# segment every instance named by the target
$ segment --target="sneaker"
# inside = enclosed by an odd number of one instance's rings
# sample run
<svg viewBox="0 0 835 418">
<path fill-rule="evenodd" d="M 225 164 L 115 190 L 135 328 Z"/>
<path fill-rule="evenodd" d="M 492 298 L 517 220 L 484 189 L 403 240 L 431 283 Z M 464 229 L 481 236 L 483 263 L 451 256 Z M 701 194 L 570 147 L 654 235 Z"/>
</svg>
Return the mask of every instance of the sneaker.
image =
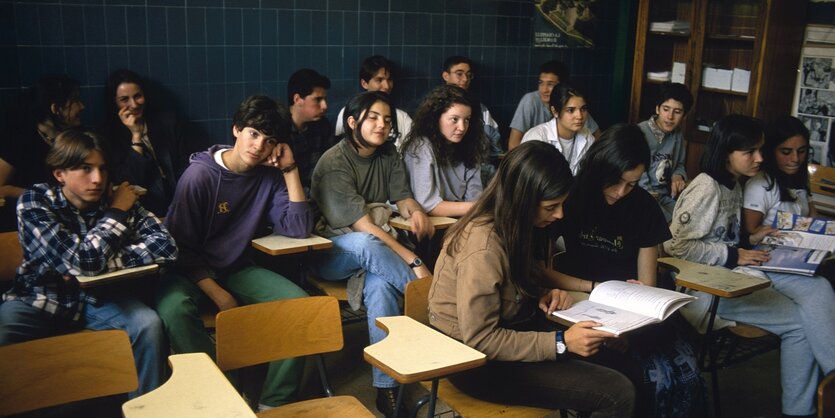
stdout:
<svg viewBox="0 0 835 418">
<path fill-rule="evenodd" d="M 396 404 L 399 387 L 395 387 L 393 388 L 377 388 L 376 406 L 379 412 L 380 412 L 387 418 L 408 418 L 408 411 L 402 403 L 396 414 L 395 412 Z M 406 402 L 403 399 L 401 403 Z"/>
</svg>

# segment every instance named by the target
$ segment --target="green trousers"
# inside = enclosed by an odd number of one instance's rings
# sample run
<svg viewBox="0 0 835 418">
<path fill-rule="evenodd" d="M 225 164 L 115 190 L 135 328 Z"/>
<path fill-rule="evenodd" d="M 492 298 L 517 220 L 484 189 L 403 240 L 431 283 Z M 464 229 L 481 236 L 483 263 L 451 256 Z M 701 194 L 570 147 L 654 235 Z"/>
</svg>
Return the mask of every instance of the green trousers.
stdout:
<svg viewBox="0 0 835 418">
<path fill-rule="evenodd" d="M 156 298 L 156 309 L 162 321 L 171 345 L 176 353 L 204 352 L 216 360 L 215 345 L 203 325 L 198 312 L 198 307 L 212 302 L 198 286 L 185 277 L 174 272 L 168 272 L 162 277 Z M 240 305 L 246 305 L 277 300 L 304 297 L 308 296 L 302 289 L 284 277 L 274 272 L 258 267 L 248 267 L 217 281 L 219 285 L 232 294 Z M 278 406 L 295 401 L 298 391 L 304 367 L 304 359 L 288 359 L 269 363 L 259 403 L 270 406 Z"/>
</svg>

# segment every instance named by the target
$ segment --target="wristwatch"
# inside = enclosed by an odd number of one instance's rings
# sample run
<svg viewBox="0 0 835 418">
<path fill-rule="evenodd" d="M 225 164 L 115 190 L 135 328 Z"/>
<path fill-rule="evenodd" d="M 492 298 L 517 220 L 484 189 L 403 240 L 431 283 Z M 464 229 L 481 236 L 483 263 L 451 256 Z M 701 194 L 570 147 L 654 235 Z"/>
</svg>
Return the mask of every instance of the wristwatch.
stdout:
<svg viewBox="0 0 835 418">
<path fill-rule="evenodd" d="M 558 355 L 561 355 L 565 353 L 567 349 L 564 338 L 564 332 L 560 330 L 558 330 L 555 337 L 556 343 L 556 350 Z"/>
<path fill-rule="evenodd" d="M 415 257 L 415 258 L 409 265 L 410 268 L 414 268 L 419 267 L 423 265 L 423 261 L 418 257 Z"/>
</svg>

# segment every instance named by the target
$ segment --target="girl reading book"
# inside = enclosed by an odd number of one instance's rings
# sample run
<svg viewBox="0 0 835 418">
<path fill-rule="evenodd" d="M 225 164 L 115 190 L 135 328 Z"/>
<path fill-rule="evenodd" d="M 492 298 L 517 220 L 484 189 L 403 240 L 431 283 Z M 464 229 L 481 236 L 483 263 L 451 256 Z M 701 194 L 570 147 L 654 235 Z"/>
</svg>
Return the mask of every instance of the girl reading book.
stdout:
<svg viewBox="0 0 835 418">
<path fill-rule="evenodd" d="M 453 384 L 471 396 L 494 401 L 556 409 L 565 408 L 592 412 L 592 416 L 632 416 L 635 388 L 628 377 L 602 364 L 625 364 L 611 359 L 619 355 L 602 346 L 614 336 L 592 328 L 601 324 L 591 321 L 578 322 L 563 332 L 541 314 L 569 307 L 573 302 L 566 292 L 542 285 L 540 265 L 535 262 L 535 254 L 540 250 L 544 228 L 563 216 L 563 206 L 572 182 L 569 166 L 553 146 L 537 141 L 522 144 L 511 151 L 499 166 L 497 174 L 473 208 L 449 230 L 435 268 L 435 276 L 429 295 L 429 316 L 431 324 L 442 332 L 486 354 L 489 361 L 485 366 L 449 377 Z"/>
<path fill-rule="evenodd" d="M 740 115 L 729 115 L 717 122 L 706 145 L 701 162 L 702 171 L 681 194 L 675 206 L 671 227 L 672 239 L 664 243 L 665 250 L 673 256 L 695 262 L 732 268 L 739 266 L 759 265 L 769 259 L 768 252 L 741 248 L 758 242 L 773 229 L 760 229 L 744 240 L 740 238 L 741 228 L 742 191 L 741 178 L 757 176 L 762 163 L 763 131 L 759 120 Z M 800 276 L 768 274 L 773 282 L 773 287 L 757 291 L 747 296 L 723 299 L 718 306 L 718 314 L 723 319 L 748 323 L 778 335 L 782 339 L 781 350 L 782 413 L 803 416 L 813 414 L 815 393 L 821 371 L 829 373 L 835 370 L 835 327 L 834 317 L 835 301 L 831 288 L 826 281 Z M 699 299 L 708 300 L 710 296 L 702 294 Z"/>
<path fill-rule="evenodd" d="M 555 271 L 548 271 L 548 276 L 556 287 L 588 292 L 601 282 L 613 280 L 656 286 L 658 245 L 670 238 L 670 233 L 662 210 L 651 195 L 637 185 L 650 163 L 650 151 L 639 126 L 620 124 L 607 129 L 590 148 L 581 164 L 570 197 L 565 206 L 565 218 L 549 229 L 552 235 L 564 237 L 566 250 L 554 263 Z M 642 383 L 648 398 L 638 399 L 640 410 L 648 411 L 646 416 L 669 417 L 699 416 L 703 400 L 702 383 L 694 350 L 680 334 L 681 317 L 676 315 L 657 325 L 648 326 L 629 333 L 612 346 L 618 346 L 641 363 L 644 371 Z"/>
</svg>

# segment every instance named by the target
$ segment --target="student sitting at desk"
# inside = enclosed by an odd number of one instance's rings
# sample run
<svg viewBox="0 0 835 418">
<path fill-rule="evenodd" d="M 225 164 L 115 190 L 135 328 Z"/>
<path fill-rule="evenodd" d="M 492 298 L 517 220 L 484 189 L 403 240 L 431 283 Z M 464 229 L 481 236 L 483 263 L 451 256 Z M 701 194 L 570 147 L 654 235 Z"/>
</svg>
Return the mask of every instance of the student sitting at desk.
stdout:
<svg viewBox="0 0 835 418">
<path fill-rule="evenodd" d="M 402 216 L 410 221 L 412 230 L 419 239 L 429 239 L 434 233 L 434 228 L 421 207 L 412 197 L 405 167 L 393 144 L 388 139 L 392 126 L 393 108 L 386 94 L 379 92 L 365 92 L 353 98 L 347 105 L 345 111 L 345 137 L 322 156 L 313 172 L 311 194 L 323 215 L 316 227 L 318 234 L 333 240 L 333 248 L 320 251 L 314 254 L 315 261 L 311 267 L 315 275 L 325 280 L 340 281 L 365 273 L 363 286 L 352 286 L 358 281 L 349 282 L 349 294 L 355 287 L 366 307 L 371 344 L 381 341 L 387 334 L 375 325 L 376 317 L 400 315 L 398 301 L 402 296 L 409 281 L 431 275 L 422 260 L 390 234 L 391 228 L 387 223 L 391 212 L 386 202 L 396 202 Z M 405 416 L 406 410 L 395 411 L 397 387 L 396 381 L 378 369 L 373 368 L 373 384 L 378 390 L 376 403 L 378 410 L 388 417 Z"/>
<path fill-rule="evenodd" d="M 676 203 L 670 228 L 673 238 L 663 244 L 665 251 L 673 256 L 695 262 L 732 268 L 737 266 L 758 265 L 770 259 L 767 252 L 739 247 L 757 243 L 767 234 L 775 230 L 768 228 L 760 229 L 747 240 L 742 240 L 740 224 L 743 199 L 740 178 L 756 176 L 763 161 L 760 150 L 763 145 L 763 132 L 760 121 L 746 116 L 732 114 L 719 120 L 713 128 L 702 157 L 701 166 L 702 171 L 684 190 Z M 718 306 L 718 315 L 723 319 L 744 322 L 764 329 L 781 337 L 782 412 L 787 415 L 807 416 L 815 412 L 814 399 L 820 372 L 829 373 L 835 370 L 835 326 L 833 310 L 835 299 L 831 288 L 825 280 L 794 275 L 769 274 L 774 286 L 742 297 L 722 299 Z M 711 297 L 699 293 L 700 300 L 708 301 Z"/>
<path fill-rule="evenodd" d="M 522 142 L 536 140 L 548 143 L 555 147 L 569 163 L 572 173 L 576 175 L 581 160 L 595 139 L 593 135 L 585 126 L 588 115 L 587 103 L 583 94 L 566 83 L 557 86 L 550 95 L 549 106 L 553 118 L 549 121 L 531 128 L 522 138 Z"/>
<path fill-rule="evenodd" d="M 671 237 L 662 210 L 649 193 L 636 185 L 650 163 L 650 152 L 639 126 L 620 124 L 607 129 L 586 154 L 565 208 L 565 218 L 554 224 L 550 232 L 555 236 L 564 236 L 566 251 L 554 263 L 555 271 L 545 271 L 556 287 L 589 292 L 599 283 L 611 280 L 627 281 L 656 287 L 657 246 Z M 643 380 L 638 388 L 638 416 L 675 417 L 695 417 L 703 414 L 703 386 L 694 349 L 686 342 L 677 325 L 688 326 L 679 315 L 661 323 L 631 332 L 619 341 L 624 351 L 642 364 Z"/>
<path fill-rule="evenodd" d="M 71 130 L 59 134 L 47 156 L 46 163 L 53 176 L 49 184 L 37 184 L 23 193 L 17 206 L 20 241 L 23 247 L 24 261 L 18 269 L 11 289 L 3 295 L 3 302 L 0 306 L 0 346 L 48 336 L 59 329 L 78 327 L 96 330 L 121 329 L 127 332 L 132 344 L 140 386 L 128 396 L 135 397 L 157 388 L 163 382 L 165 339 L 161 323 L 154 311 L 132 297 L 110 294 L 104 289 L 80 289 L 73 276 L 98 274 L 123 268 L 174 261 L 177 255 L 175 243 L 158 219 L 138 204 L 136 191 L 125 182 L 112 191 L 109 181 L 105 155 L 100 140 L 92 134 Z"/>
<path fill-rule="evenodd" d="M 13 111 L 21 113 L 11 115 L 11 132 L 4 132 L 4 137 L 0 144 L 0 198 L 5 198 L 5 205 L 0 208 L 0 231 L 16 231 L 17 223 L 14 204 L 25 190 L 35 184 L 48 182 L 53 176 L 44 166 L 44 160 L 58 134 L 64 130 L 79 126 L 81 122 L 81 114 L 85 107 L 80 98 L 80 91 L 78 82 L 63 75 L 41 77 L 29 89 L 22 93 L 21 102 Z"/>
<path fill-rule="evenodd" d="M 464 90 L 452 85 L 441 85 L 432 90 L 422 101 L 416 112 L 413 127 L 402 147 L 403 158 L 409 173 L 411 188 L 415 199 L 431 216 L 462 217 L 482 193 L 481 164 L 487 156 L 487 145 L 479 119 L 478 113 L 472 114 L 472 106 Z"/>
<path fill-rule="evenodd" d="M 191 163 L 179 181 L 166 221 L 181 250 L 181 255 L 175 270 L 163 276 L 157 296 L 157 309 L 176 353 L 205 352 L 214 358 L 215 346 L 198 315 L 198 307 L 205 302 L 214 303 L 221 311 L 241 305 L 308 296 L 304 291 L 281 275 L 254 265 L 245 254 L 251 241 L 266 223 L 272 224 L 274 233 L 296 238 L 307 238 L 312 228 L 311 212 L 305 198 L 293 152 L 285 141 L 289 138 L 291 120 L 288 112 L 266 96 L 251 96 L 243 101 L 233 118 L 232 133 L 236 139 L 233 147 L 213 145 L 208 151 L 193 155 Z M 270 363 L 259 401 L 259 411 L 295 401 L 304 366 L 300 359 L 289 359 Z"/>
<path fill-rule="evenodd" d="M 592 413 L 592 417 L 630 417 L 633 411 L 635 388 L 627 377 L 615 370 L 595 363 L 623 364 L 618 353 L 608 351 L 602 345 L 614 335 L 591 328 L 601 324 L 591 321 L 578 322 L 565 331 L 556 331 L 556 324 L 545 319 L 543 314 L 570 307 L 573 301 L 565 291 L 545 288 L 540 266 L 535 261 L 546 227 L 563 216 L 563 203 L 573 182 L 569 166 L 554 147 L 536 141 L 523 144 L 510 152 L 500 165 L 496 176 L 473 208 L 449 230 L 435 269 L 435 277 L 429 293 L 429 322 L 438 330 L 486 354 L 489 362 L 484 366 L 451 376 L 449 380 L 468 395 L 494 402 L 528 405 L 552 409 L 567 408 Z"/>
</svg>

